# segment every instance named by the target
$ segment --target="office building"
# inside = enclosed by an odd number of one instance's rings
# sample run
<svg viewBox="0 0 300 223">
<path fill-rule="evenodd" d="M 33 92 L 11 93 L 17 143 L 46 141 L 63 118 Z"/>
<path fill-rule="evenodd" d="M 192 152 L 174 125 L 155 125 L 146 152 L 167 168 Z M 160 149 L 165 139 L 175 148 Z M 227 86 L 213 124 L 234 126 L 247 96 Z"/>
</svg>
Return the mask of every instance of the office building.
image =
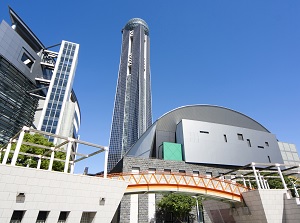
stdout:
<svg viewBox="0 0 300 223">
<path fill-rule="evenodd" d="M 4 144 L 24 126 L 33 126 L 48 132 L 76 138 L 80 125 L 80 111 L 78 101 L 72 88 L 78 56 L 79 45 L 71 42 L 63 41 L 59 44 L 55 44 L 55 49 L 59 48 L 58 52 L 52 51 L 53 47 L 46 47 L 16 13 L 9 7 L 9 12 L 11 20 L 11 26 L 6 21 L 2 21 L 0 27 L 0 99 L 0 144 Z"/>
<path fill-rule="evenodd" d="M 109 147 L 109 157 L 108 170 L 112 169 L 128 150 L 148 128 L 152 122 L 151 96 L 150 77 L 150 45 L 149 30 L 148 26 L 144 20 L 138 18 L 134 18 L 129 21 L 122 30 L 122 50 L 121 54 L 118 79 L 115 100 Z"/>
</svg>

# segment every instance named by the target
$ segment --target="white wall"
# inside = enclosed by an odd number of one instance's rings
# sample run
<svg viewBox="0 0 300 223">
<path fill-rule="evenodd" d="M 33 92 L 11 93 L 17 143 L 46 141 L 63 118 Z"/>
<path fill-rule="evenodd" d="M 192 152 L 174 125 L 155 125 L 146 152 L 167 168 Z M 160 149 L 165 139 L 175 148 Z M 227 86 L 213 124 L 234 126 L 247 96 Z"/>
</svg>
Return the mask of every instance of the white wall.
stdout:
<svg viewBox="0 0 300 223">
<path fill-rule="evenodd" d="M 0 222 L 9 222 L 14 210 L 26 210 L 22 223 L 30 223 L 35 222 L 39 211 L 50 211 L 47 221 L 48 223 L 57 222 L 60 211 L 70 211 L 67 222 L 72 223 L 79 223 L 83 212 L 97 212 L 95 216 L 94 223 L 101 223 L 110 222 L 114 214 L 127 187 L 127 182 L 82 175 L 75 175 L 66 173 L 42 170 L 0 164 Z M 19 192 L 25 193 L 25 198 L 24 202 L 17 202 L 16 197 Z M 101 197 L 105 198 L 105 204 L 101 206 L 99 202 Z"/>
</svg>

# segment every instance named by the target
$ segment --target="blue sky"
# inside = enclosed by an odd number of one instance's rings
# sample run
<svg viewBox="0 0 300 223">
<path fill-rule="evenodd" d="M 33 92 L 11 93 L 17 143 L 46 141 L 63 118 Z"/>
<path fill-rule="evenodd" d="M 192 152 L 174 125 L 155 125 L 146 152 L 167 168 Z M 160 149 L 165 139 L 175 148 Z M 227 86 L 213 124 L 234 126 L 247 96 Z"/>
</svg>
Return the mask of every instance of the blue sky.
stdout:
<svg viewBox="0 0 300 223">
<path fill-rule="evenodd" d="M 275 135 L 280 141 L 294 143 L 300 152 L 299 124 L 300 105 L 299 101 L 300 67 L 300 1 L 254 0 L 250 1 L 242 0 L 201 0 L 187 1 L 171 0 L 131 1 L 127 0 L 93 1 L 65 0 L 39 1 L 1 0 L 0 5 L 0 18 L 10 22 L 7 5 L 10 5 L 45 45 L 50 46 L 65 40 L 80 43 L 79 61 L 74 86 L 81 107 L 82 119 L 80 134 L 82 140 L 102 145 L 108 145 L 121 48 L 121 30 L 128 20 L 135 17 L 143 18 L 148 24 L 150 29 L 153 121 L 174 108 L 192 104 L 211 104 L 227 107 L 247 115 L 259 122 Z M 77 164 L 75 171 L 81 173 L 86 165 L 91 172 L 97 172 L 103 169 L 104 154 L 99 154 L 93 158 Z M 89 148 L 79 147 L 80 152 L 91 152 Z"/>
</svg>

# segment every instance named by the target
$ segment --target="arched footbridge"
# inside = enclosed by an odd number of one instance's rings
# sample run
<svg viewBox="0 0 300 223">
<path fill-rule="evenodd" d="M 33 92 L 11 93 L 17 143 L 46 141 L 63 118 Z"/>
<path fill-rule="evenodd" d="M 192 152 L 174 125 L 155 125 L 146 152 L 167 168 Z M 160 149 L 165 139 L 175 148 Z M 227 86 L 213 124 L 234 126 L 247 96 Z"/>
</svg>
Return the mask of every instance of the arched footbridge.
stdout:
<svg viewBox="0 0 300 223">
<path fill-rule="evenodd" d="M 143 193 L 152 192 L 174 192 L 189 193 L 194 195 L 197 194 L 215 198 L 218 199 L 236 201 L 240 202 L 242 199 L 242 193 L 247 191 L 250 189 L 242 185 L 229 180 L 224 180 L 217 178 L 210 178 L 203 176 L 194 176 L 185 174 L 157 173 L 140 173 L 136 174 L 132 173 L 119 173 L 117 174 L 109 174 L 107 177 L 111 179 L 123 180 L 129 182 L 129 184 L 126 190 L 125 194 Z"/>
</svg>

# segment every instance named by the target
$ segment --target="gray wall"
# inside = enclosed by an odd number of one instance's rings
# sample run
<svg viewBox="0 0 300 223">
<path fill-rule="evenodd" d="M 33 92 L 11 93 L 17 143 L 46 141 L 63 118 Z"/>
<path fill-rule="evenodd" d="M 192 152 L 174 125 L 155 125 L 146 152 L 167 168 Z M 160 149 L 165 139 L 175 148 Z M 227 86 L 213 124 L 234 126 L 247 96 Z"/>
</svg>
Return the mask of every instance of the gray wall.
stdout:
<svg viewBox="0 0 300 223">
<path fill-rule="evenodd" d="M 270 133 L 251 129 L 227 125 L 198 121 L 184 119 L 178 124 L 176 134 L 177 138 L 177 142 L 183 145 L 185 162 L 198 163 L 233 165 L 243 166 L 252 162 L 267 163 L 272 162 L 283 163 L 282 157 L 278 145 L 275 135 Z M 243 139 L 237 137 L 240 133 Z"/>
<path fill-rule="evenodd" d="M 33 51 L 29 45 L 12 29 L 10 25 L 9 25 L 3 20 L 0 26 L 0 53 L 16 67 L 20 71 L 34 83 L 37 76 L 40 77 L 42 76 L 42 71 L 40 63 L 41 59 L 37 54 L 37 52 Z M 35 61 L 30 70 L 21 60 L 23 52 L 30 55 Z"/>
</svg>

